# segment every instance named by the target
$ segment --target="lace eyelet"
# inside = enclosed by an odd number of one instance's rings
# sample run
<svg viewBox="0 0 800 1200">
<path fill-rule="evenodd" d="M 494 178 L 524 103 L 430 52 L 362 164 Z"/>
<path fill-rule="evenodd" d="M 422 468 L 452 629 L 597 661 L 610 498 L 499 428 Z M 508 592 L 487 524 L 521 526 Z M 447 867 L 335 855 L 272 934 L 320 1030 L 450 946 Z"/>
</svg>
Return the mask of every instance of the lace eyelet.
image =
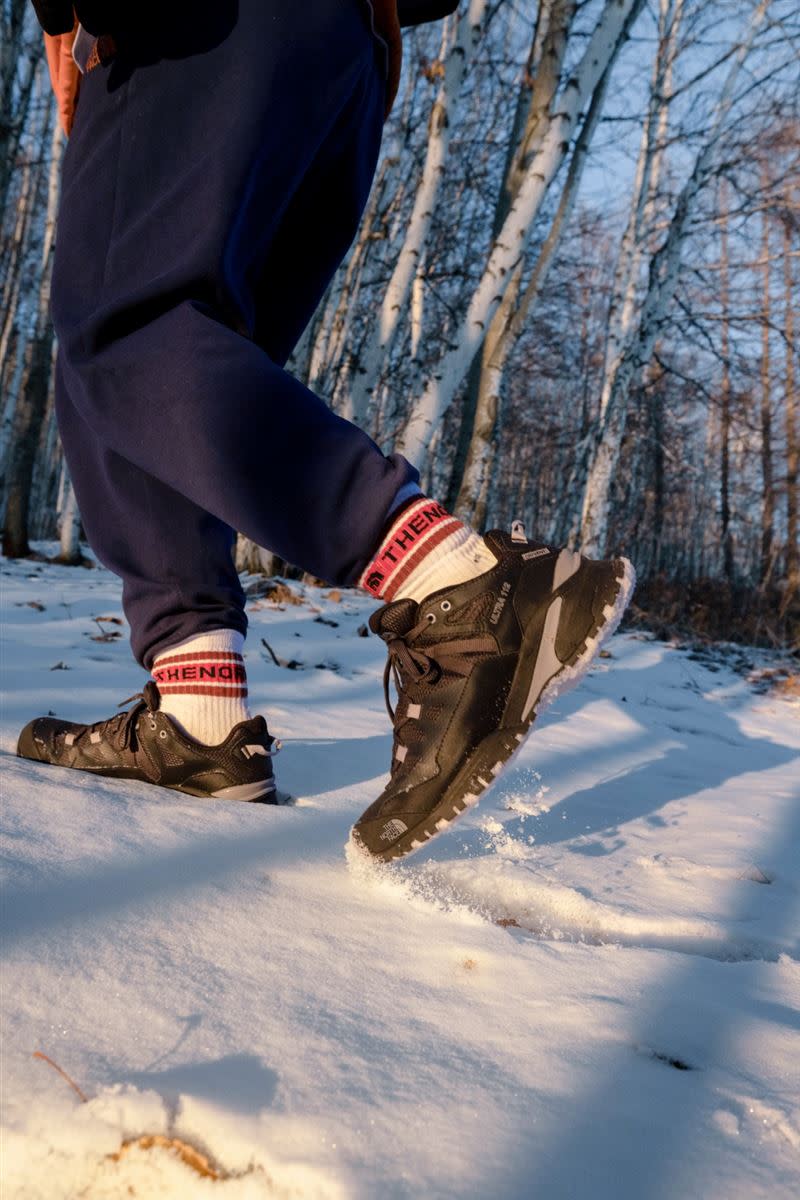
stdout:
<svg viewBox="0 0 800 1200">
<path fill-rule="evenodd" d="M 429 624 L 435 623 L 436 619 L 436 615 L 430 612 L 426 614 L 426 619 Z"/>
<path fill-rule="evenodd" d="M 162 739 L 166 739 L 167 737 L 167 733 L 166 731 L 162 729 L 159 733 L 159 737 Z"/>
<path fill-rule="evenodd" d="M 150 719 L 149 724 L 151 730 L 155 730 L 157 727 L 156 722 Z"/>
<path fill-rule="evenodd" d="M 452 606 L 451 602 L 448 600 L 443 600 L 440 606 L 443 612 L 447 612 L 451 610 Z"/>
</svg>

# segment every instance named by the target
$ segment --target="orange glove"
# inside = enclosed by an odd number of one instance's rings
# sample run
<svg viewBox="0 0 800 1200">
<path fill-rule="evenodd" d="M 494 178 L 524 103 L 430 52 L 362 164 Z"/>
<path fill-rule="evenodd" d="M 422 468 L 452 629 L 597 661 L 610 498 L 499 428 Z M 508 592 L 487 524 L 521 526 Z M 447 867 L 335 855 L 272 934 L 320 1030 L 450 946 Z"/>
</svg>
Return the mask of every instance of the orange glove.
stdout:
<svg viewBox="0 0 800 1200">
<path fill-rule="evenodd" d="M 53 36 L 45 34 L 45 46 L 51 82 L 58 106 L 59 119 L 67 137 L 72 129 L 80 82 L 80 72 L 72 56 L 72 49 L 79 24 L 76 20 L 72 32 Z"/>
</svg>

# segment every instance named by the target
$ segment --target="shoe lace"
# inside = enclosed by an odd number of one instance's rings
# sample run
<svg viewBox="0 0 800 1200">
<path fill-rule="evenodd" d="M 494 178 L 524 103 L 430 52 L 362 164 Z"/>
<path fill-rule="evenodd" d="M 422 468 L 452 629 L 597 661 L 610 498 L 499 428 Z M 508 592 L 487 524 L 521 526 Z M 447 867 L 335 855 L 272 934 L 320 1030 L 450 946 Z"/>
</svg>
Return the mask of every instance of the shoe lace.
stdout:
<svg viewBox="0 0 800 1200">
<path fill-rule="evenodd" d="M 148 708 L 147 697 L 142 693 L 137 693 L 120 702 L 118 708 L 136 701 L 133 707 L 127 711 L 118 713 L 111 717 L 88 725 L 84 731 L 82 736 L 95 732 L 100 732 L 106 740 L 112 742 L 118 749 L 123 750 L 130 747 L 138 720 L 141 713 Z"/>
<path fill-rule="evenodd" d="M 384 695 L 387 711 L 391 720 L 395 721 L 395 710 L 391 705 L 390 686 L 393 677 L 399 700 L 409 685 L 427 682 L 436 684 L 444 672 L 465 676 L 473 669 L 468 656 L 494 652 L 497 648 L 494 639 L 488 635 L 453 639 L 427 644 L 423 647 L 413 644 L 423 631 L 429 630 L 430 622 L 427 617 L 403 635 L 389 631 L 382 635 L 387 644 L 388 654 L 383 677 Z"/>
</svg>

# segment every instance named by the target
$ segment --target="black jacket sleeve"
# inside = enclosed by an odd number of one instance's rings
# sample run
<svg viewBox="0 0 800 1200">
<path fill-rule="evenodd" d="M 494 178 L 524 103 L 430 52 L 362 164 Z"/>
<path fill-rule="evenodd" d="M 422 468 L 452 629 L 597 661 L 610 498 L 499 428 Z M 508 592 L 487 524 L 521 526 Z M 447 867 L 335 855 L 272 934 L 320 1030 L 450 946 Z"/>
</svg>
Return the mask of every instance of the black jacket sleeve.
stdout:
<svg viewBox="0 0 800 1200">
<path fill-rule="evenodd" d="M 73 27 L 73 7 L 72 0 L 32 0 L 39 22 L 45 32 L 51 35 L 56 35 L 70 32 Z"/>
<path fill-rule="evenodd" d="M 455 11 L 458 5 L 458 0 L 398 0 L 398 14 L 401 27 L 406 27 L 440 19 Z M 47 34 L 55 35 L 70 32 L 73 27 L 73 0 L 32 0 L 39 22 Z M 78 4 L 79 14 L 87 28 L 94 28 L 96 21 L 96 13 L 92 11 L 101 6 L 96 3 Z"/>
<path fill-rule="evenodd" d="M 400 25 L 404 27 L 411 26 L 443 18 L 456 10 L 459 0 L 398 0 L 398 14 Z"/>
<path fill-rule="evenodd" d="M 118 13 L 125 5 L 110 3 L 110 0 L 32 0 L 37 17 L 45 32 L 52 35 L 72 32 L 75 14 L 87 31 L 95 36 L 112 31 L 108 27 L 109 14 Z M 128 7 L 136 6 L 127 0 Z"/>
</svg>

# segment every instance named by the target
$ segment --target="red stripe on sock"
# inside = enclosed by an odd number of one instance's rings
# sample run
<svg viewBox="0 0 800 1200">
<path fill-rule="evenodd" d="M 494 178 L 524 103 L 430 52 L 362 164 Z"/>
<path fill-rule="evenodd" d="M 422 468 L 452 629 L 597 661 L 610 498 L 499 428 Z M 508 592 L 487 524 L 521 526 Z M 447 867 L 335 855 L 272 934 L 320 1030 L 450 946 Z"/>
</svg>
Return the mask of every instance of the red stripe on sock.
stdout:
<svg viewBox="0 0 800 1200">
<path fill-rule="evenodd" d="M 154 661 L 154 665 L 159 665 L 196 661 L 232 661 L 243 662 L 243 658 L 238 652 L 222 651 L 200 651 L 169 654 L 158 656 Z"/>
<path fill-rule="evenodd" d="M 163 696 L 220 696 L 227 700 L 240 700 L 247 695 L 247 688 L 206 688 L 197 683 L 172 689 L 169 685 L 164 688 L 158 688 L 158 695 Z"/>
<path fill-rule="evenodd" d="M 180 690 L 190 685 L 199 684 L 210 687 L 224 685 L 246 686 L 247 680 L 245 667 L 242 658 L 234 655 L 224 659 L 209 659 L 205 656 L 198 656 L 198 661 L 190 662 L 179 659 L 165 660 L 157 660 L 152 672 L 153 678 L 160 689 L 165 686 L 170 686 L 174 690 Z"/>
<path fill-rule="evenodd" d="M 383 592 L 383 597 L 387 602 L 392 600 L 413 571 L 421 564 L 425 557 L 461 526 L 461 522 L 454 520 L 452 524 L 445 525 L 433 530 L 431 534 L 418 548 L 418 552 L 411 555 L 400 567 L 396 574 L 392 576 Z"/>
<path fill-rule="evenodd" d="M 435 501 L 422 497 L 402 511 L 392 524 L 375 557 L 363 572 L 359 581 L 359 585 L 376 597 L 387 598 L 396 591 L 398 578 L 407 578 L 412 568 L 408 566 L 412 559 L 417 566 L 424 555 L 446 536 L 461 527 L 462 523 Z"/>
</svg>

